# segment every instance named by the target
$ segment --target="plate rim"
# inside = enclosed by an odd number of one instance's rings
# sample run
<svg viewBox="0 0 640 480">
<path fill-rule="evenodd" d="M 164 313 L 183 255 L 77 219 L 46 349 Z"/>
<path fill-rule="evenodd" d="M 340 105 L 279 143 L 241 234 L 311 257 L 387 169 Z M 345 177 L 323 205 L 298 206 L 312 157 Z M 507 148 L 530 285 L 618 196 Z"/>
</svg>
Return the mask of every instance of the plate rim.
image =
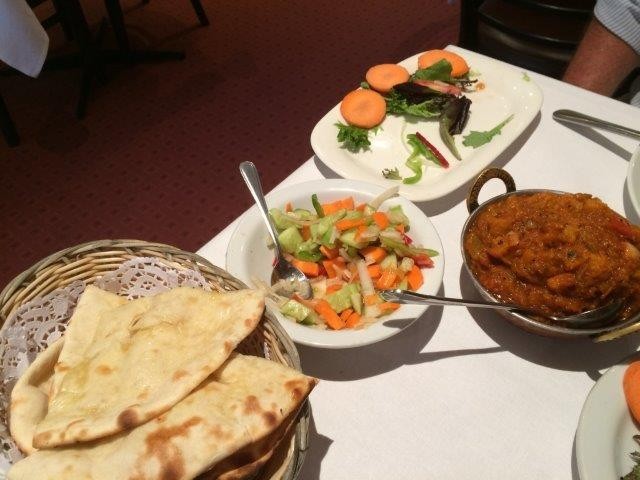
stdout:
<svg viewBox="0 0 640 480">
<path fill-rule="evenodd" d="M 600 477 L 596 476 L 588 470 L 588 460 L 589 456 L 584 453 L 586 447 L 584 442 L 587 442 L 585 430 L 591 422 L 589 412 L 593 406 L 601 392 L 602 385 L 605 380 L 611 380 L 611 376 L 620 376 L 619 388 L 613 394 L 613 398 L 622 399 L 626 405 L 622 385 L 622 377 L 627 366 L 632 362 L 640 359 L 640 350 L 625 357 L 621 360 L 607 369 L 590 389 L 583 403 L 579 417 L 575 435 L 575 456 L 579 479 L 582 480 L 600 480 Z M 597 459 L 598 463 L 602 463 L 601 459 Z M 625 410 L 632 421 L 627 409 Z"/>
<path fill-rule="evenodd" d="M 270 312 L 295 343 L 317 348 L 336 349 L 352 348 L 369 345 L 387 339 L 412 325 L 416 321 L 426 312 L 428 306 L 406 305 L 405 310 L 416 313 L 410 315 L 406 324 L 401 327 L 387 328 L 384 335 L 364 340 L 360 339 L 348 341 L 343 338 L 358 334 L 356 329 L 348 332 L 344 331 L 315 330 L 337 337 L 338 342 L 330 342 L 318 340 L 307 340 L 296 335 L 296 331 L 309 331 L 308 327 L 298 325 L 288 320 L 281 321 L 279 312 L 267 306 Z M 266 195 L 267 202 L 273 196 L 286 196 L 286 192 L 295 189 L 306 192 L 319 192 L 318 188 L 325 189 L 336 189 L 348 190 L 355 194 L 363 194 L 374 196 L 386 190 L 383 186 L 361 181 L 341 178 L 337 179 L 328 179 L 324 178 L 278 187 Z M 428 216 L 408 198 L 400 195 L 386 201 L 399 200 L 419 212 L 420 218 L 426 220 L 426 228 L 432 229 L 437 245 L 426 246 L 430 248 L 438 249 L 438 256 L 436 284 L 436 291 L 442 287 L 443 283 L 445 263 L 444 246 L 437 230 Z M 245 282 L 234 268 L 232 256 L 234 251 L 234 238 L 239 235 L 244 224 L 252 215 L 259 216 L 258 208 L 254 205 L 242 214 L 231 235 L 228 247 L 225 254 L 225 270 L 238 279 Z M 413 223 L 417 219 L 410 217 Z M 375 326 L 384 322 L 377 322 Z M 310 190 L 313 186 L 316 190 Z M 258 223 L 262 223 L 261 219 Z"/>
</svg>

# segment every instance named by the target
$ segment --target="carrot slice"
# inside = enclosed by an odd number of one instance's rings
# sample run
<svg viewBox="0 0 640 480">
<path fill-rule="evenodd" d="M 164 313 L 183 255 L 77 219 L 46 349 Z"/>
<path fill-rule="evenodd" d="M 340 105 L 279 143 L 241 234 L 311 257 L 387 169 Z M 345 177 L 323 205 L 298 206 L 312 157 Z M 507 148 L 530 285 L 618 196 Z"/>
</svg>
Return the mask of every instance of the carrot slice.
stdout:
<svg viewBox="0 0 640 480">
<path fill-rule="evenodd" d="M 625 371 L 623 378 L 623 390 L 627 404 L 632 415 L 636 421 L 640 421 L 640 361 L 635 361 L 630 364 Z"/>
<path fill-rule="evenodd" d="M 315 311 L 322 317 L 330 328 L 335 330 L 339 330 L 345 327 L 345 322 L 339 316 L 331 307 L 329 303 L 326 300 L 322 299 L 317 302 L 315 307 Z"/>
<path fill-rule="evenodd" d="M 384 248 L 375 246 L 371 246 L 363 248 L 360 252 L 367 261 L 373 263 L 379 263 L 387 256 L 387 252 Z"/>
<path fill-rule="evenodd" d="M 407 82 L 409 80 L 410 76 L 409 72 L 402 66 L 395 64 L 381 64 L 372 67 L 368 70 L 365 77 L 371 88 L 381 93 L 387 93 L 396 85 Z"/>
<path fill-rule="evenodd" d="M 390 222 L 388 216 L 383 212 L 376 211 L 378 212 L 374 212 L 372 216 L 374 221 L 379 228 L 383 229 L 387 228 Z"/>
<path fill-rule="evenodd" d="M 288 202 L 285 207 L 285 212 L 291 212 L 293 211 L 293 207 L 291 202 Z"/>
<path fill-rule="evenodd" d="M 451 75 L 454 77 L 458 77 L 464 75 L 469 72 L 469 67 L 466 61 L 460 56 L 452 52 L 445 50 L 431 50 L 423 53 L 418 59 L 418 67 L 421 69 L 428 68 L 439 61 L 444 59 L 450 63 L 452 67 Z"/>
<path fill-rule="evenodd" d="M 381 275 L 378 279 L 375 284 L 377 289 L 388 289 L 392 288 L 396 280 L 397 275 L 395 269 L 386 269 L 382 271 Z"/>
<path fill-rule="evenodd" d="M 320 251 L 326 258 L 331 259 L 337 258 L 339 254 L 339 250 L 338 247 L 330 248 L 323 245 L 319 247 Z"/>
<path fill-rule="evenodd" d="M 320 273 L 320 267 L 318 263 L 312 262 L 304 261 L 297 259 L 293 259 L 292 264 L 307 276 L 312 277 L 317 277 Z"/>
<path fill-rule="evenodd" d="M 424 281 L 422 273 L 420 269 L 415 264 L 407 275 L 406 278 L 408 282 L 409 286 L 411 290 L 416 291 L 421 287 Z"/>
<path fill-rule="evenodd" d="M 348 230 L 354 228 L 364 225 L 366 223 L 364 218 L 358 218 L 356 219 L 344 219 L 340 220 L 335 223 L 335 227 L 340 231 Z"/>
<path fill-rule="evenodd" d="M 345 327 L 349 328 L 353 328 L 359 324 L 361 319 L 361 315 L 356 312 L 354 312 L 347 318 L 346 323 Z"/>
<path fill-rule="evenodd" d="M 338 283 L 334 283 L 336 284 L 329 285 L 326 289 L 326 293 L 328 294 L 333 293 L 338 291 L 342 288 L 342 284 Z"/>
<path fill-rule="evenodd" d="M 301 232 L 303 240 L 305 240 L 305 241 L 311 238 L 311 235 L 310 226 L 306 225 L 304 225 Z"/>
<path fill-rule="evenodd" d="M 374 264 L 373 265 L 369 265 L 367 268 L 369 275 L 372 279 L 376 279 L 380 277 L 382 272 L 380 265 Z"/>
<path fill-rule="evenodd" d="M 380 124 L 384 120 L 386 113 L 386 103 L 382 95 L 372 90 L 366 89 L 358 89 L 347 94 L 343 99 L 340 106 L 340 112 L 347 123 L 354 126 L 367 129 L 372 128 Z"/>
</svg>

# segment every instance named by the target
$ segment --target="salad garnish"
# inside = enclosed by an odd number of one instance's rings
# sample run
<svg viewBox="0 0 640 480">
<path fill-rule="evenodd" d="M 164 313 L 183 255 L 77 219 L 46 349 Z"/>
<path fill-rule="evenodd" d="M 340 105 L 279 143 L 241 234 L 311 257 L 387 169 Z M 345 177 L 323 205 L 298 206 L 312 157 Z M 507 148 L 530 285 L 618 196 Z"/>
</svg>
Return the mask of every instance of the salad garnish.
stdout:
<svg viewBox="0 0 640 480">
<path fill-rule="evenodd" d="M 469 135 L 464 136 L 463 145 L 470 147 L 477 148 L 491 141 L 493 137 L 500 134 L 502 129 L 513 117 L 511 114 L 509 117 L 489 131 L 471 131 Z"/>
<path fill-rule="evenodd" d="M 337 330 L 345 328 L 360 328 L 399 308 L 398 304 L 384 301 L 376 292 L 381 289 L 398 288 L 417 290 L 424 283 L 422 268 L 431 268 L 436 251 L 418 246 L 409 235 L 410 223 L 400 204 L 381 210 L 381 204 L 397 193 L 397 187 L 384 192 L 369 203 L 356 205 L 353 196 L 322 204 L 315 193 L 312 198 L 313 211 L 289 205 L 285 210 L 271 209 L 270 214 L 278 232 L 278 241 L 287 259 L 309 277 L 313 293 L 312 299 L 276 297 L 281 312 L 301 324 Z"/>
<path fill-rule="evenodd" d="M 342 143 L 343 147 L 352 152 L 356 153 L 362 149 L 364 150 L 368 150 L 371 144 L 369 137 L 369 133 L 373 130 L 374 135 L 377 129 L 370 129 L 362 128 L 351 125 L 346 125 L 340 122 L 335 124 L 339 130 L 337 140 Z"/>
</svg>

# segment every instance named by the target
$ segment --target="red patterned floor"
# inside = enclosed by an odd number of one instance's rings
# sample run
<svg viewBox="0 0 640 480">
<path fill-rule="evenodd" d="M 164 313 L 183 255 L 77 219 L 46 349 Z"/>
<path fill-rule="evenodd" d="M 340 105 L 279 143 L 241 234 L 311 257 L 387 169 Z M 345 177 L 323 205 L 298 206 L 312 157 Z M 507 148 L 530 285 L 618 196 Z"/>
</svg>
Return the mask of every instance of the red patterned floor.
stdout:
<svg viewBox="0 0 640 480">
<path fill-rule="evenodd" d="M 0 287 L 41 258 L 60 249 L 86 241 L 107 238 L 135 238 L 172 244 L 194 252 L 252 204 L 236 168 L 240 161 L 253 160 L 259 167 L 267 192 L 312 154 L 308 138 L 315 123 L 348 91 L 359 83 L 368 67 L 376 63 L 394 62 L 425 49 L 442 47 L 457 40 L 459 4 L 430 0 L 348 2 L 329 0 L 299 2 L 236 0 L 232 2 L 203 1 L 212 25 L 201 29 L 187 0 L 154 0 L 142 7 L 128 1 L 126 19 L 131 37 L 139 44 L 163 48 L 184 48 L 188 58 L 183 62 L 141 66 L 109 71 L 110 83 L 94 90 L 86 120 L 79 121 L 73 116 L 79 81 L 78 71 L 48 72 L 35 81 L 21 77 L 0 77 L 0 88 L 21 133 L 22 146 L 9 150 L 1 140 L 2 183 L 0 191 L 0 220 L 3 230 L 0 242 Z M 87 13 L 93 22 L 103 15 L 96 2 L 82 1 L 95 9 Z"/>
</svg>

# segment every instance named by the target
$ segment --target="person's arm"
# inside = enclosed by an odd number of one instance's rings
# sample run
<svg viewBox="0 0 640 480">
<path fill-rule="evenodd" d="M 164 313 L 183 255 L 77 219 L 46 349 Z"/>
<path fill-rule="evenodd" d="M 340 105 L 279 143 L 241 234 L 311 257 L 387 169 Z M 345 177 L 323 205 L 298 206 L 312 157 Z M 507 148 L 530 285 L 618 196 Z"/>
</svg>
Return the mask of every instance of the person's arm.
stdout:
<svg viewBox="0 0 640 480">
<path fill-rule="evenodd" d="M 567 82 L 592 91 L 608 96 L 612 95 L 621 82 L 630 74 L 632 70 L 640 65 L 640 56 L 623 40 L 603 26 L 595 17 L 589 25 L 585 34 L 562 79 Z M 640 24 L 636 27 L 640 29 Z"/>
</svg>

